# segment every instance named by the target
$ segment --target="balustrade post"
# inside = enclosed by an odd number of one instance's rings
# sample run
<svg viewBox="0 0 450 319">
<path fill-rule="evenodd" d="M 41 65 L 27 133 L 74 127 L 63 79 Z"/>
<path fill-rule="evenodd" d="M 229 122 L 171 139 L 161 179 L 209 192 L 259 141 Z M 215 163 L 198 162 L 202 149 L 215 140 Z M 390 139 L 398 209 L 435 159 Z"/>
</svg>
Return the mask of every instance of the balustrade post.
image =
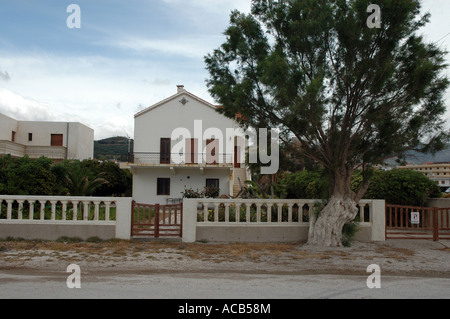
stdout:
<svg viewBox="0 0 450 319">
<path fill-rule="evenodd" d="M 23 218 L 23 203 L 25 202 L 21 201 L 18 201 L 18 220 L 22 220 Z"/>
<path fill-rule="evenodd" d="M 29 205 L 29 220 L 34 220 L 34 208 L 35 202 L 28 201 Z"/>
<path fill-rule="evenodd" d="M 204 221 L 205 223 L 208 222 L 209 212 L 208 207 L 208 203 L 204 202 L 203 201 L 204 211 Z"/>
<path fill-rule="evenodd" d="M 102 202 L 96 201 L 94 203 L 94 221 L 98 221 L 99 219 L 99 213 L 100 203 Z"/>
<path fill-rule="evenodd" d="M 45 208 L 46 202 L 45 200 L 43 201 L 39 201 L 40 205 L 40 219 L 41 221 L 45 220 Z"/>
<path fill-rule="evenodd" d="M 62 204 L 62 220 L 65 221 L 67 220 L 67 206 L 68 202 L 67 201 L 63 201 L 61 202 Z"/>
<path fill-rule="evenodd" d="M 5 201 L 7 202 L 7 220 L 11 220 L 12 218 L 12 206 L 14 202 L 14 200 L 9 200 Z"/>
<path fill-rule="evenodd" d="M 277 223 L 281 223 L 282 221 L 282 214 L 283 204 L 281 203 L 277 203 Z"/>
<path fill-rule="evenodd" d="M 229 223 L 230 220 L 229 219 L 230 216 L 229 211 L 230 205 L 227 203 L 225 203 L 225 222 L 228 223 Z"/>
<path fill-rule="evenodd" d="M 73 221 L 79 220 L 78 219 L 78 206 L 79 202 L 77 201 L 72 201 L 73 211 Z"/>
<path fill-rule="evenodd" d="M 52 221 L 56 220 L 56 207 L 57 201 L 50 201 L 51 205 L 51 219 Z"/>
<path fill-rule="evenodd" d="M 83 202 L 84 205 L 83 210 L 83 219 L 84 221 L 88 221 L 89 217 L 89 212 L 90 214 L 89 207 L 90 202 L 88 200 L 87 202 Z"/>
<path fill-rule="evenodd" d="M 267 222 L 270 223 L 272 222 L 272 206 L 273 206 L 272 204 L 268 204 L 267 207 Z"/>
<path fill-rule="evenodd" d="M 294 204 L 288 204 L 288 222 L 291 223 L 293 222 L 293 216 L 292 211 L 293 213 L 293 208 Z"/>
<path fill-rule="evenodd" d="M 218 209 L 219 205 L 218 203 L 214 203 L 214 222 L 217 222 L 215 223 L 219 222 L 219 214 Z"/>
<path fill-rule="evenodd" d="M 105 205 L 105 221 L 110 221 L 110 210 L 111 202 L 106 202 Z"/>
</svg>

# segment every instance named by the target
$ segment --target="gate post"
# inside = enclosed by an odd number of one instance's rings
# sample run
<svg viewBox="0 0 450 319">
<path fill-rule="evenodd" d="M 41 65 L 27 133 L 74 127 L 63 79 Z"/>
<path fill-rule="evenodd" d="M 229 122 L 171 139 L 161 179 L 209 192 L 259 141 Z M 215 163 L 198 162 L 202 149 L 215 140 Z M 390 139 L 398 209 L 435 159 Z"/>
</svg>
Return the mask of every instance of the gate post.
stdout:
<svg viewBox="0 0 450 319">
<path fill-rule="evenodd" d="M 439 225 L 438 214 L 438 210 L 435 206 L 433 209 L 433 240 L 435 241 L 439 241 Z"/>
<path fill-rule="evenodd" d="M 132 218 L 133 214 L 132 209 L 132 198 L 115 198 L 116 206 L 116 239 L 130 240 L 132 231 Z"/>
<path fill-rule="evenodd" d="M 159 230 L 159 224 L 160 208 L 160 204 L 156 204 L 155 207 L 155 238 L 159 238 L 160 237 Z"/>
</svg>

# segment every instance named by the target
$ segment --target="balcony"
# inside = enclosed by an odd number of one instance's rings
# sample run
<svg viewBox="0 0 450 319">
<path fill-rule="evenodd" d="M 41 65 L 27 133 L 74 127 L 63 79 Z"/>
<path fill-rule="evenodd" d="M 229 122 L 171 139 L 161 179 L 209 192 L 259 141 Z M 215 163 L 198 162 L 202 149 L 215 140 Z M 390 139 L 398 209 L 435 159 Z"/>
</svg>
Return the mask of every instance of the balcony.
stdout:
<svg viewBox="0 0 450 319">
<path fill-rule="evenodd" d="M 9 154 L 13 157 L 22 157 L 26 155 L 33 159 L 42 157 L 46 157 L 55 161 L 63 161 L 66 157 L 66 147 L 58 146 L 26 146 L 18 143 L 2 140 L 4 141 L 0 141 L 0 155 L 5 155 Z"/>
<path fill-rule="evenodd" d="M 208 167 L 230 168 L 234 167 L 233 154 L 219 154 L 215 155 L 198 153 L 163 153 L 141 152 L 136 152 L 133 154 L 129 154 L 128 162 L 134 167 L 140 166 L 153 167 Z"/>
</svg>

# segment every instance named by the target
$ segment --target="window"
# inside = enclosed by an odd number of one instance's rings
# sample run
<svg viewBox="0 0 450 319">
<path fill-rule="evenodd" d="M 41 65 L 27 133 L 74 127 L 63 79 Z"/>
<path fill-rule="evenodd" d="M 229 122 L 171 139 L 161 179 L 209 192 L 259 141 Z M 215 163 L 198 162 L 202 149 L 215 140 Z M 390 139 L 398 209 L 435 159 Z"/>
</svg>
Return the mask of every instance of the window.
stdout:
<svg viewBox="0 0 450 319">
<path fill-rule="evenodd" d="M 160 164 L 170 164 L 171 160 L 171 139 L 169 138 L 161 138 L 160 145 Z"/>
<path fill-rule="evenodd" d="M 158 178 L 157 181 L 157 195 L 160 196 L 166 196 L 170 195 L 170 179 L 166 178 Z"/>
<path fill-rule="evenodd" d="M 208 139 L 206 142 L 206 164 L 213 165 L 217 165 L 219 161 L 218 155 L 219 155 L 217 151 L 219 148 L 219 140 L 215 139 Z"/>
<path fill-rule="evenodd" d="M 28 140 L 30 143 L 33 139 L 33 134 L 32 133 L 28 133 Z"/>
<path fill-rule="evenodd" d="M 15 141 L 16 132 L 14 131 L 12 131 L 11 140 L 12 142 L 16 142 Z"/>
<path fill-rule="evenodd" d="M 51 146 L 63 146 L 63 134 L 51 134 Z"/>
<path fill-rule="evenodd" d="M 219 179 L 207 179 L 206 182 L 206 187 L 210 187 L 212 186 L 218 188 L 219 188 Z"/>
<path fill-rule="evenodd" d="M 186 164 L 198 164 L 198 139 L 186 139 L 186 151 L 185 158 Z"/>
</svg>

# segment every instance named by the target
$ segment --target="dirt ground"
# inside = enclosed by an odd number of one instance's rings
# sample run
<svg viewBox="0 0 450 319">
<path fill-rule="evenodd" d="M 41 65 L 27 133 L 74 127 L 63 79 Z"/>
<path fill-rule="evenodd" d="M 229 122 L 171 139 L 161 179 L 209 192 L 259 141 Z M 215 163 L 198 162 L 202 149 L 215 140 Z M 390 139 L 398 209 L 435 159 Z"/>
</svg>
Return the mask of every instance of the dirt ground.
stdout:
<svg viewBox="0 0 450 319">
<path fill-rule="evenodd" d="M 183 273 L 188 272 L 217 273 L 286 274 L 327 274 L 366 275 L 368 266 L 374 264 L 380 266 L 385 275 L 394 275 L 441 278 L 450 278 L 450 241 L 435 242 L 423 240 L 392 240 L 380 243 L 355 243 L 349 248 L 321 248 L 308 246 L 302 243 L 292 244 L 235 244 L 201 243 L 190 244 L 159 242 L 133 242 L 123 241 L 88 243 L 77 243 L 26 241 L 13 242 L 9 241 L 0 242 L 0 271 L 28 270 L 32 272 L 65 272 L 69 264 L 76 264 L 82 268 L 84 273 L 98 274 L 137 273 Z"/>
</svg>

